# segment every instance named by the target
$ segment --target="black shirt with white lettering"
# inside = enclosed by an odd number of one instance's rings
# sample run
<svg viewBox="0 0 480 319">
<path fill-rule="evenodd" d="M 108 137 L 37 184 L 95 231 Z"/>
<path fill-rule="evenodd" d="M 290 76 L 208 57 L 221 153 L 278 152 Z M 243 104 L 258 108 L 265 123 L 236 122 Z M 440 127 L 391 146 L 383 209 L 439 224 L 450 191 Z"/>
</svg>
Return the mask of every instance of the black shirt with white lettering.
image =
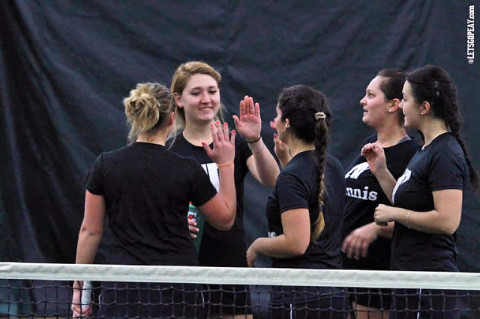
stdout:
<svg viewBox="0 0 480 319">
<path fill-rule="evenodd" d="M 374 221 L 373 217 L 375 208 L 380 204 L 392 205 L 384 193 L 378 181 L 369 168 L 368 164 L 363 156 L 359 155 L 353 162 L 345 175 L 346 187 L 346 195 L 344 211 L 344 219 L 343 240 L 356 229 Z M 367 256 L 358 260 L 347 258 L 344 254 L 344 268 L 353 269 L 361 269 L 386 270 L 390 268 L 391 240 L 384 237 L 379 237 L 369 247 Z M 388 169 L 396 180 L 404 172 L 410 160 L 419 148 L 417 143 L 410 139 L 384 149 Z M 374 142 L 378 139 L 375 135 L 366 140 L 364 144 Z"/>
</svg>

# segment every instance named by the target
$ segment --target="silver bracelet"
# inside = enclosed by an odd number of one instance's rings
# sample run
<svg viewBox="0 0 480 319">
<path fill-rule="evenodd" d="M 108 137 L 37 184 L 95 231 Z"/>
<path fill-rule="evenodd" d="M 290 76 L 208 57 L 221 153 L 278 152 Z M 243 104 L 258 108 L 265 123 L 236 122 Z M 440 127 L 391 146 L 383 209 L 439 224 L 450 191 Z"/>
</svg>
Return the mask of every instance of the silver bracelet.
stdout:
<svg viewBox="0 0 480 319">
<path fill-rule="evenodd" d="M 411 228 L 409 226 L 409 218 L 412 212 L 413 212 L 411 209 L 407 214 L 407 215 L 406 219 L 405 224 L 407 227 L 407 228 Z"/>
</svg>

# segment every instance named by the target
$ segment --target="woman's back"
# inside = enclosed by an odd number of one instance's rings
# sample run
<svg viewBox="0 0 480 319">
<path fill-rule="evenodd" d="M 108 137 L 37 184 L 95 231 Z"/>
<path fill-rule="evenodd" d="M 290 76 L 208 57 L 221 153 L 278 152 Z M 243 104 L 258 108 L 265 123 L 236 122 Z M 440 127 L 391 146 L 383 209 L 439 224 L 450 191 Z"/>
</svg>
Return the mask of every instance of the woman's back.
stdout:
<svg viewBox="0 0 480 319">
<path fill-rule="evenodd" d="M 189 201 L 199 206 L 203 204 L 215 195 L 216 191 L 209 181 L 201 167 L 194 160 L 182 157 L 167 150 L 164 146 L 150 143 L 135 143 L 118 150 L 104 153 L 99 156 L 87 180 L 87 188 L 91 193 L 104 196 L 108 221 L 113 237 L 112 249 L 107 258 L 108 262 L 114 264 L 137 264 L 194 265 L 198 264 L 193 244 L 190 237 L 186 219 Z"/>
</svg>

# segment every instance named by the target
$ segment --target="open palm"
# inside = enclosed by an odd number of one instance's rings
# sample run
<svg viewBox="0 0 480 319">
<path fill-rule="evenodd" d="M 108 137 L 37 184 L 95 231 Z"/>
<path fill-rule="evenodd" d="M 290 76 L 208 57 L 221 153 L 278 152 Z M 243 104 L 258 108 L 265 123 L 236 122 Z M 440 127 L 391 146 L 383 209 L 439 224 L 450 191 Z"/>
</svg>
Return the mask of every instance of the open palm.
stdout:
<svg viewBox="0 0 480 319">
<path fill-rule="evenodd" d="M 235 115 L 233 116 L 237 132 L 244 138 L 248 141 L 254 141 L 260 137 L 261 129 L 262 124 L 260 114 L 260 107 L 258 103 L 254 103 L 253 98 L 248 96 L 244 96 L 246 97 L 240 102 L 240 117 Z"/>
</svg>

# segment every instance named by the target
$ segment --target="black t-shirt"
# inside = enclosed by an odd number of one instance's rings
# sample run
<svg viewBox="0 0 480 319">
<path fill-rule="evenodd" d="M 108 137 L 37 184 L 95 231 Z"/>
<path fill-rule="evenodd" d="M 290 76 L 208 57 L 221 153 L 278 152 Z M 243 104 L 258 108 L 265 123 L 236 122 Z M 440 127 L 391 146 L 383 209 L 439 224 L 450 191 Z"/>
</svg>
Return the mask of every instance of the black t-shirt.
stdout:
<svg viewBox="0 0 480 319">
<path fill-rule="evenodd" d="M 434 204 L 432 192 L 449 189 L 465 189 L 468 173 L 468 168 L 463 151 L 456 139 L 451 133 L 446 133 L 439 136 L 423 149 L 418 151 L 408 165 L 404 173 L 397 181 L 393 194 L 393 199 L 395 206 L 413 210 L 419 213 L 434 210 Z M 456 248 L 455 244 L 456 234 L 451 235 L 441 234 L 430 234 L 410 229 L 400 223 L 396 223 L 394 230 L 392 250 L 392 270 L 440 271 L 458 271 L 456 260 Z"/>
<path fill-rule="evenodd" d="M 148 143 L 135 143 L 129 146 L 110 152 L 102 153 L 97 159 L 87 178 L 86 189 L 93 194 L 104 196 L 106 204 L 106 212 L 112 233 L 112 248 L 107 254 L 107 263 L 116 264 L 175 265 L 198 265 L 198 261 L 189 232 L 186 216 L 189 201 L 200 206 L 215 196 L 216 191 L 197 162 L 170 152 L 164 146 Z"/>
<path fill-rule="evenodd" d="M 374 221 L 374 210 L 380 204 L 392 205 L 384 193 L 377 179 L 370 170 L 367 162 L 364 156 L 359 155 L 353 162 L 345 174 L 346 186 L 346 193 L 344 213 L 344 221 L 343 240 L 356 229 Z M 353 269 L 368 269 L 385 270 L 390 269 L 391 240 L 380 236 L 369 246 L 368 255 L 364 258 L 357 260 L 344 256 L 344 268 Z M 406 140 L 395 145 L 384 149 L 387 167 L 395 179 L 398 179 L 405 170 L 408 163 L 419 148 L 418 144 L 412 140 Z M 374 136 L 366 140 L 364 144 L 376 141 L 378 137 Z"/>
<path fill-rule="evenodd" d="M 246 267 L 246 242 L 243 221 L 243 207 L 244 179 L 248 171 L 246 161 L 252 154 L 245 140 L 237 134 L 235 140 L 235 157 L 234 161 L 235 165 L 234 173 L 237 198 L 237 210 L 234 224 L 230 231 L 221 231 L 216 229 L 205 221 L 204 230 L 199 253 L 200 266 L 215 266 Z M 202 166 L 213 184 L 218 190 L 219 184 L 218 166 L 210 159 L 202 147 L 195 146 L 187 141 L 181 132 L 175 138 L 167 141 L 167 148 L 174 152 L 184 156 L 196 159 Z"/>
<path fill-rule="evenodd" d="M 272 267 L 279 268 L 297 268 L 336 269 L 341 268 L 341 257 L 340 252 L 345 183 L 343 176 L 343 167 L 337 159 L 328 154 L 325 164 L 325 183 L 327 195 L 323 209 L 325 221 L 325 228 L 315 243 L 310 243 L 306 251 L 303 255 L 290 258 L 272 258 Z M 278 236 L 284 233 L 281 221 L 281 214 L 286 211 L 294 209 L 304 208 L 308 209 L 311 223 L 317 220 L 319 212 L 318 200 L 319 180 L 316 159 L 313 151 L 307 151 L 298 154 L 286 165 L 278 177 L 276 184 L 268 199 L 266 209 L 269 231 L 268 237 Z"/>
</svg>

